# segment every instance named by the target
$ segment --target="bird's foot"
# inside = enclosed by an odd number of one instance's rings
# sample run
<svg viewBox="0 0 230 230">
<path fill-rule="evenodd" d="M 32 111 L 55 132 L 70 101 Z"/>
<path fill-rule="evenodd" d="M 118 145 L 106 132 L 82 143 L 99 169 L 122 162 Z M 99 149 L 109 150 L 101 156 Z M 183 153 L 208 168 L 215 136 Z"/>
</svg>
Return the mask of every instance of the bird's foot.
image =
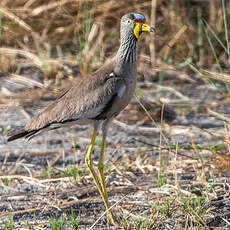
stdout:
<svg viewBox="0 0 230 230">
<path fill-rule="evenodd" d="M 114 226 L 115 224 L 114 218 L 111 212 L 109 210 L 107 213 L 107 224 L 110 226 Z"/>
<path fill-rule="evenodd" d="M 112 214 L 113 213 L 109 211 L 108 213 L 107 211 L 107 224 L 110 226 L 118 226 L 120 223 L 119 219 L 117 219 L 117 217 Z"/>
</svg>

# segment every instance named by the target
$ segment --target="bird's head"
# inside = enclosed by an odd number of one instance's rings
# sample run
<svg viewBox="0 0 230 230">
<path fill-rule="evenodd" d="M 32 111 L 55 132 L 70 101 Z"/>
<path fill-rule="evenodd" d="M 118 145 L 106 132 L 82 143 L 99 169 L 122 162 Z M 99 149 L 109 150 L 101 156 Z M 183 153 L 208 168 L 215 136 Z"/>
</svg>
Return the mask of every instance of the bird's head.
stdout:
<svg viewBox="0 0 230 230">
<path fill-rule="evenodd" d="M 123 16 L 121 20 L 121 35 L 129 36 L 134 35 L 136 39 L 140 39 L 139 38 L 143 31 L 144 32 L 155 32 L 155 29 L 147 24 L 146 24 L 144 15 L 137 13 L 128 13 Z"/>
</svg>

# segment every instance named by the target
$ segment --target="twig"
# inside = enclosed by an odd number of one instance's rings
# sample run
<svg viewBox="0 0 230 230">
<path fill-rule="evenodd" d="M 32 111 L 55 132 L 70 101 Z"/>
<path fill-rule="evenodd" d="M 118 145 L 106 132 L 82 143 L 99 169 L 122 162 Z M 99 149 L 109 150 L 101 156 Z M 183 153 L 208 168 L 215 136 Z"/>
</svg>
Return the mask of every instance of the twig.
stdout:
<svg viewBox="0 0 230 230">
<path fill-rule="evenodd" d="M 92 230 L 104 215 L 108 212 L 114 207 L 118 204 L 125 198 L 129 195 L 127 195 L 123 197 L 118 201 L 114 204 L 100 216 L 89 229 L 90 230 Z"/>
<path fill-rule="evenodd" d="M 21 19 L 17 16 L 15 15 L 11 12 L 10 12 L 5 8 L 0 7 L 0 12 L 7 17 L 16 22 L 16 23 L 27 31 L 31 33 L 32 33 L 32 36 L 33 34 L 35 38 L 41 41 L 40 36 L 35 32 L 34 32 L 32 28 Z"/>
<path fill-rule="evenodd" d="M 139 140 L 135 138 L 132 139 L 138 142 L 148 145 L 152 147 L 155 147 L 162 150 L 166 150 L 169 151 L 169 150 L 175 153 L 177 153 L 177 154 L 191 159 L 196 160 L 196 158 L 189 156 L 185 154 L 183 154 L 179 152 L 178 153 L 178 149 L 177 152 L 176 152 L 169 148 L 165 147 L 164 147 L 150 143 L 147 142 L 142 140 Z"/>
<path fill-rule="evenodd" d="M 224 218 L 222 216 L 221 219 L 226 223 L 228 223 L 226 224 L 230 226 L 230 222 Z"/>
</svg>

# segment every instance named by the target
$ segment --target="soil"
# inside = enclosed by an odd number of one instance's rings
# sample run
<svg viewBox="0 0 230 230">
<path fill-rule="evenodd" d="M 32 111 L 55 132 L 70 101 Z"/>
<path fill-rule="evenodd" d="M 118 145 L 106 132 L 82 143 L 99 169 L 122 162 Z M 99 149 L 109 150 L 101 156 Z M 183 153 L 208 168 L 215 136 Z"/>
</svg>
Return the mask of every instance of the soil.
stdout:
<svg viewBox="0 0 230 230">
<path fill-rule="evenodd" d="M 221 192 L 212 197 L 201 208 L 211 211 L 203 219 L 203 229 L 227 229 L 230 221 L 228 170 L 223 171 L 220 164 L 215 161 L 219 156 L 215 148 L 219 147 L 221 153 L 228 155 L 228 142 L 226 145 L 227 124 L 230 119 L 230 101 L 224 84 L 217 82 L 218 88 L 192 73 L 185 74 L 178 71 L 163 71 L 153 73 L 150 80 L 139 80 L 137 94 L 127 108 L 117 117 L 109 131 L 105 159 L 105 164 L 110 166 L 106 173 L 106 177 L 110 203 L 115 205 L 113 209 L 114 214 L 118 216 L 125 215 L 130 221 L 140 216 L 150 216 L 154 219 L 157 214 L 152 211 L 153 204 L 161 199 L 167 199 L 178 194 L 177 184 L 181 190 L 199 196 L 209 181 L 214 180 Z M 105 211 L 102 201 L 84 163 L 84 158 L 92 131 L 92 127 L 84 126 L 67 127 L 40 135 L 29 141 L 23 140 L 7 143 L 6 134 L 8 130 L 24 125 L 30 117 L 56 97 L 48 87 L 42 91 L 36 86 L 30 86 L 26 83 L 18 82 L 3 74 L 0 77 L 0 175 L 0 192 L 1 196 L 0 211 L 0 226 L 6 222 L 12 213 L 15 229 L 49 229 L 51 216 L 59 216 L 65 213 L 67 220 L 72 211 L 76 214 L 80 213 L 79 228 L 84 229 L 89 228 Z M 175 210 L 171 218 L 159 218 L 151 225 L 151 229 L 171 229 L 176 226 L 180 229 L 185 229 L 185 220 L 180 220 L 184 214 Z M 157 177 L 160 169 L 159 157 L 169 163 L 163 167 L 167 182 L 160 188 Z M 69 165 L 76 166 L 78 171 L 76 180 L 65 172 Z M 105 214 L 96 225 L 95 229 L 107 229 Z M 93 162 L 98 162 L 99 148 L 98 143 L 93 154 Z M 33 80 L 43 83 L 38 73 Z M 125 229 L 122 225 L 113 229 Z M 65 229 L 71 229 L 71 225 L 67 224 Z M 134 221 L 130 223 L 130 227 L 135 225 Z M 205 175 L 196 175 L 202 171 Z"/>
</svg>

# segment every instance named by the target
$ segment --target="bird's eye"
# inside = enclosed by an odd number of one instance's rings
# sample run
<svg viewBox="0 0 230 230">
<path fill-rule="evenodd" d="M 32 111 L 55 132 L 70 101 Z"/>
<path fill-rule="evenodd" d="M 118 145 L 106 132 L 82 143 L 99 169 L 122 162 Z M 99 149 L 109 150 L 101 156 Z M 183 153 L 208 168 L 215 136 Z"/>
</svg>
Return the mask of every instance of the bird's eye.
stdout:
<svg viewBox="0 0 230 230">
<path fill-rule="evenodd" d="M 132 20 L 127 20 L 127 24 L 128 22 L 130 25 L 131 21 Z"/>
</svg>

